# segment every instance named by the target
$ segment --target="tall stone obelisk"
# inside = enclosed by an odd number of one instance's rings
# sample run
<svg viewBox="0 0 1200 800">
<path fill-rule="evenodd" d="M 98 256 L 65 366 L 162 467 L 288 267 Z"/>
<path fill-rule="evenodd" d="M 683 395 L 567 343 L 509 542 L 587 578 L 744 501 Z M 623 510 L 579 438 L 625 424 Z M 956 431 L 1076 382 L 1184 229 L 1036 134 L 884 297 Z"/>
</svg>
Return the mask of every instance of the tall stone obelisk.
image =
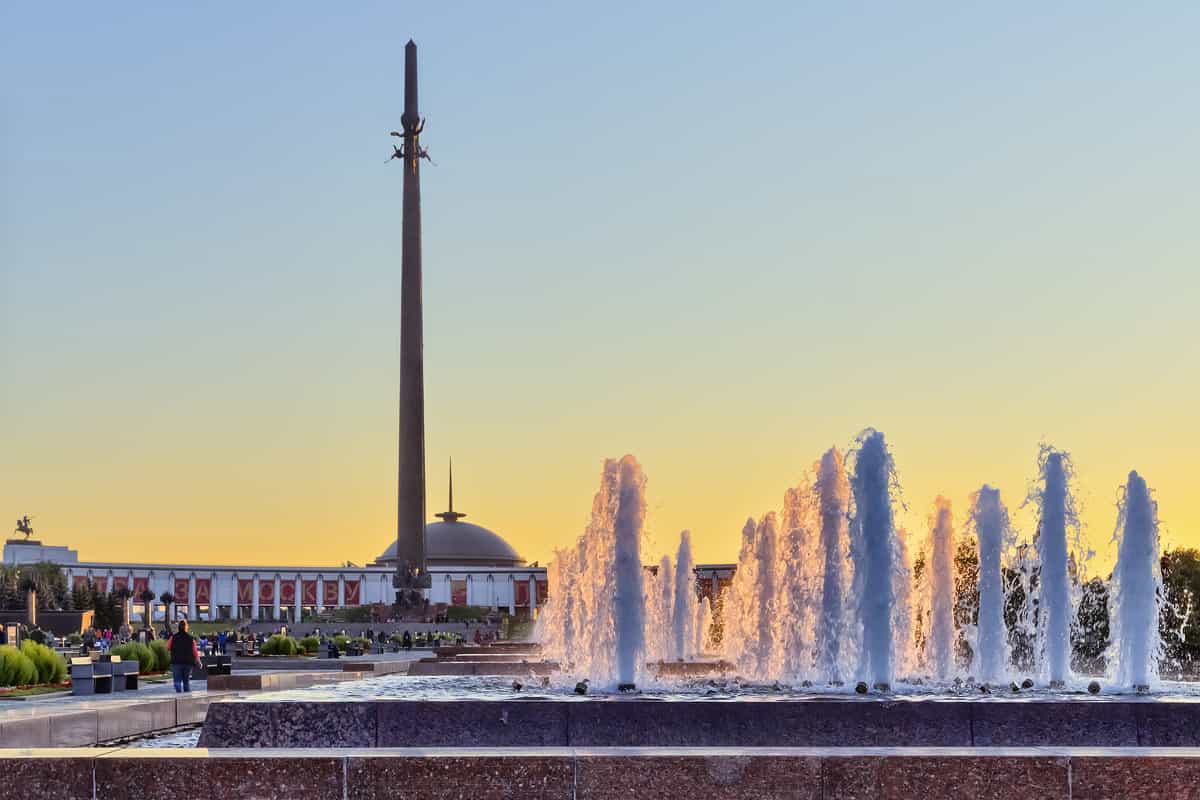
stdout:
<svg viewBox="0 0 1200 800">
<path fill-rule="evenodd" d="M 423 122 L 418 113 L 417 47 L 410 39 L 405 48 L 405 104 L 402 118 L 403 138 L 402 164 L 404 169 L 403 182 L 401 323 L 401 376 L 400 383 L 397 547 L 398 569 L 396 577 L 397 603 L 403 606 L 417 606 L 419 596 L 416 590 L 429 587 L 425 559 L 425 478 L 422 286 L 421 210 L 420 205 L 420 161 L 424 152 L 418 144 Z"/>
</svg>

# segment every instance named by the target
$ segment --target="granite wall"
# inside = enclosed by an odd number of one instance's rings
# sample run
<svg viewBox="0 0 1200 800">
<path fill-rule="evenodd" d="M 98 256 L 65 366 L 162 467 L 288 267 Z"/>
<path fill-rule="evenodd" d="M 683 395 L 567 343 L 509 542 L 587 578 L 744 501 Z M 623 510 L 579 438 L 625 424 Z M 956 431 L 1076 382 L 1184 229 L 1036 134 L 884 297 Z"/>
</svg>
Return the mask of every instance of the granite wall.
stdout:
<svg viewBox="0 0 1200 800">
<path fill-rule="evenodd" d="M 809 699 L 793 701 L 660 701 L 639 699 L 551 700 L 529 698 L 500 701 L 458 700 L 451 702 L 390 700 L 311 702 L 228 701 L 211 706 L 199 742 L 204 747 L 432 747 L 752 746 L 855 747 L 935 746 L 940 747 L 1003 746 L 1200 747 L 1200 703 L 1147 700 L 1082 699 L 1078 700 L 894 701 L 842 699 Z"/>
<path fill-rule="evenodd" d="M 785 748 L 767 749 L 713 748 L 690 749 L 649 748 L 516 749 L 219 751 L 195 750 L 0 750 L 0 797 L 51 797 L 66 800 L 168 800 L 209 795 L 218 786 L 220 796 L 248 800 L 300 796 L 308 800 L 365 800 L 373 798 L 504 800 L 599 800 L 728 798 L 732 800 L 896 798 L 998 800 L 1125 798 L 1200 798 L 1200 751 L 1175 749 L 963 748 Z"/>
</svg>

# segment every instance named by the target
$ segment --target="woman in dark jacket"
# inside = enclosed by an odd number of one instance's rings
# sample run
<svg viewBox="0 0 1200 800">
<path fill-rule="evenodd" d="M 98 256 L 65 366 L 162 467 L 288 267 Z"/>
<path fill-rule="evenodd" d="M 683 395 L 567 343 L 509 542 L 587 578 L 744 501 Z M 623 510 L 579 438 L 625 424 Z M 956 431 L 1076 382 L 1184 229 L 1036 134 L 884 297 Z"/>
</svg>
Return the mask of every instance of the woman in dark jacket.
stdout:
<svg viewBox="0 0 1200 800">
<path fill-rule="evenodd" d="M 190 692 L 190 677 L 193 666 L 199 663 L 199 655 L 195 640 L 188 632 L 188 625 L 187 620 L 181 620 L 178 625 L 178 631 L 169 639 L 167 644 L 171 659 L 171 666 L 175 692 Z"/>
</svg>

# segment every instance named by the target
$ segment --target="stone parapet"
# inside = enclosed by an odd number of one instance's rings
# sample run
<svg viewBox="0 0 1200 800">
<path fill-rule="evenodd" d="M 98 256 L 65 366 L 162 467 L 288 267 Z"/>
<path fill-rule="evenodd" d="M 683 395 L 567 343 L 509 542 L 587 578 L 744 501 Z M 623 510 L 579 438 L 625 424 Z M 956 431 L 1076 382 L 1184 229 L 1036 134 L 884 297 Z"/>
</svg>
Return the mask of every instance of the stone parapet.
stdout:
<svg viewBox="0 0 1200 800">
<path fill-rule="evenodd" d="M 1140 748 L 655 748 L 548 748 L 313 750 L 132 750 L 90 749 L 0 750 L 0 773 L 6 777 L 0 796 L 9 788 L 36 787 L 36 795 L 71 800 L 175 800 L 196 795 L 199 787 L 220 787 L 221 796 L 246 798 L 303 797 L 307 800 L 365 800 L 390 797 L 555 800 L 627 800 L 631 797 L 676 798 L 788 799 L 797 800 L 920 798 L 926 800 L 967 797 L 971 800 L 1125 798 L 1195 798 L 1200 784 L 1200 749 Z"/>
<path fill-rule="evenodd" d="M 796 700 L 678 701 L 614 698 L 568 700 L 515 697 L 511 700 L 451 700 L 276 701 L 234 700 L 212 706 L 201 736 L 202 747 L 455 747 L 556 746 L 560 747 L 663 746 L 945 747 L 1084 746 L 1200 747 L 1200 703 L 1179 701 L 1091 699 L 1069 700 L 872 700 L 817 698 Z"/>
</svg>

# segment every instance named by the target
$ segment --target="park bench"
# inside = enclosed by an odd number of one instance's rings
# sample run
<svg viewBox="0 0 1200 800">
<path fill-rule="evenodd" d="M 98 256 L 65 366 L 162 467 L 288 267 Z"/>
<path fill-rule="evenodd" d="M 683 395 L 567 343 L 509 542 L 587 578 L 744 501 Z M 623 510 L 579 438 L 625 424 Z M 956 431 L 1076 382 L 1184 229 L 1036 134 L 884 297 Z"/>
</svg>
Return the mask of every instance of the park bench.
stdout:
<svg viewBox="0 0 1200 800">
<path fill-rule="evenodd" d="M 94 662 L 88 657 L 72 658 L 70 668 L 70 672 L 72 684 L 72 695 L 79 695 L 108 694 L 112 692 L 113 684 L 111 672 L 104 669 L 96 669 L 100 666 L 99 662 Z"/>
<path fill-rule="evenodd" d="M 106 661 L 110 664 L 114 691 L 137 690 L 139 686 L 139 680 L 140 664 L 135 660 L 122 660 L 121 656 L 113 655 L 101 657 L 101 662 Z"/>
<path fill-rule="evenodd" d="M 232 657 L 227 655 L 211 655 L 201 657 L 201 662 L 208 676 L 217 675 L 231 675 Z"/>
</svg>

